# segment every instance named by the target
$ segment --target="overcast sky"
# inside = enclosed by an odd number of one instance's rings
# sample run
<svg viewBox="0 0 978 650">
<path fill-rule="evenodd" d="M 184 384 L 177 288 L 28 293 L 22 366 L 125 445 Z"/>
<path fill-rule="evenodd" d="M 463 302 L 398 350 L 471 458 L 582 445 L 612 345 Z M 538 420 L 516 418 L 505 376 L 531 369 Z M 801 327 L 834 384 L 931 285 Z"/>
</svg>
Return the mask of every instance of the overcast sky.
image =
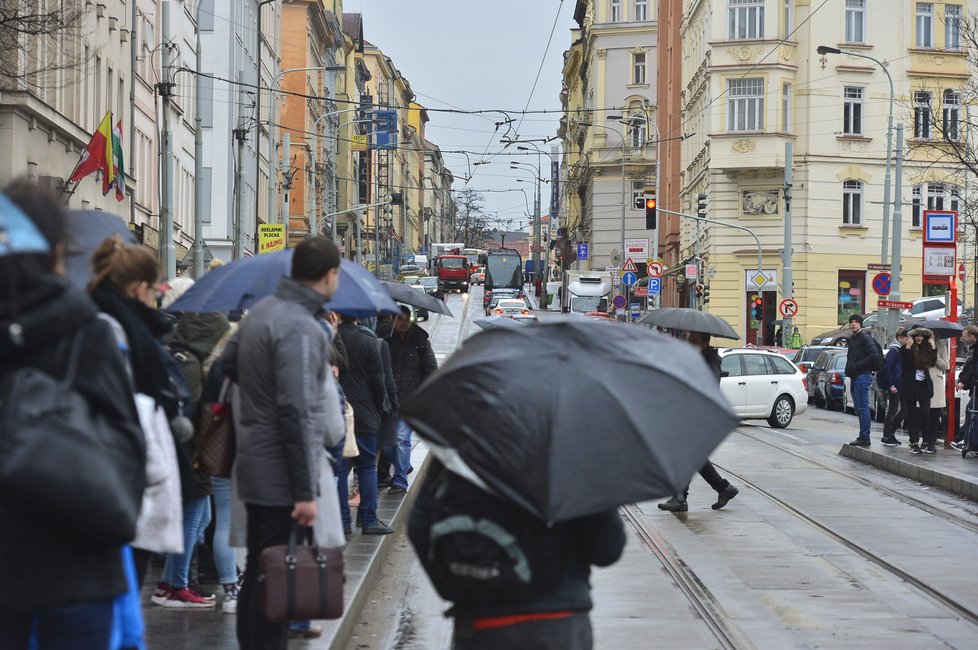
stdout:
<svg viewBox="0 0 978 650">
<path fill-rule="evenodd" d="M 537 155 L 509 157 L 508 152 L 519 154 L 512 145 L 504 155 L 491 156 L 503 152 L 502 136 L 514 137 L 523 107 L 533 110 L 555 110 L 553 115 L 527 115 L 519 128 L 519 139 L 536 139 L 555 136 L 558 129 L 563 52 L 569 47 L 575 0 L 344 0 L 344 11 L 363 14 L 364 38 L 383 50 L 409 82 L 418 102 L 428 108 L 501 109 L 512 111 L 512 131 L 503 126 L 494 135 L 495 123 L 506 119 L 502 114 L 463 115 L 430 111 L 426 137 L 445 152 L 466 150 L 470 161 L 491 160 L 490 164 L 471 167 L 472 177 L 469 186 L 477 190 L 526 190 L 526 201 L 521 191 L 485 191 L 487 211 L 515 230 L 527 223 L 527 202 L 532 213 L 534 168 L 524 172 L 510 170 L 509 160 L 519 160 L 537 164 Z M 462 190 L 470 168 L 463 154 L 445 153 L 445 160 L 455 176 L 455 190 Z M 542 212 L 548 212 L 550 192 L 548 184 L 542 184 Z M 549 158 L 540 156 L 542 176 L 549 179 Z M 549 144 L 537 143 L 546 152 L 556 140 Z M 548 39 L 553 28 L 553 38 L 547 51 Z M 533 84 L 539 70 L 539 82 Z"/>
</svg>

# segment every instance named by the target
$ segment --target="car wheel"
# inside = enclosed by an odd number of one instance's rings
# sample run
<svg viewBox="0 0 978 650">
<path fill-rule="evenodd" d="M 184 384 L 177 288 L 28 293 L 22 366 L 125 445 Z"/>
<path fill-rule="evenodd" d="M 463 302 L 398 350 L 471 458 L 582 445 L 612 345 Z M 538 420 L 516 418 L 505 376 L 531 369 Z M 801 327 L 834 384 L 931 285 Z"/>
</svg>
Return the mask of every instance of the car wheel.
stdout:
<svg viewBox="0 0 978 650">
<path fill-rule="evenodd" d="M 781 429 L 785 428 L 791 423 L 794 413 L 794 404 L 790 397 L 786 395 L 780 395 L 775 402 L 771 414 L 768 419 L 770 426 Z"/>
</svg>

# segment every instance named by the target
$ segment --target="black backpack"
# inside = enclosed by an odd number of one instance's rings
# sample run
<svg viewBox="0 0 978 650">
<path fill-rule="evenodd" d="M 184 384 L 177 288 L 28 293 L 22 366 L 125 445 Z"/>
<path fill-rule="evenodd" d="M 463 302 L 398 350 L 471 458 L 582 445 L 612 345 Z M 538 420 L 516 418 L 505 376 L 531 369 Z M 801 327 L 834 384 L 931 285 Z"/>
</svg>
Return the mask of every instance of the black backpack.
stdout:
<svg viewBox="0 0 978 650">
<path fill-rule="evenodd" d="M 876 339 L 866 334 L 864 338 L 870 342 L 867 347 L 867 351 L 869 358 L 869 367 L 872 372 L 878 372 L 882 369 L 884 357 L 882 347 L 876 340 Z"/>
<path fill-rule="evenodd" d="M 419 495 L 409 528 L 409 536 L 434 586 L 443 599 L 465 606 L 517 604 L 533 601 L 554 590 L 564 577 L 565 549 L 562 532 L 547 525 L 519 507 L 486 492 L 438 464 Z"/>
</svg>

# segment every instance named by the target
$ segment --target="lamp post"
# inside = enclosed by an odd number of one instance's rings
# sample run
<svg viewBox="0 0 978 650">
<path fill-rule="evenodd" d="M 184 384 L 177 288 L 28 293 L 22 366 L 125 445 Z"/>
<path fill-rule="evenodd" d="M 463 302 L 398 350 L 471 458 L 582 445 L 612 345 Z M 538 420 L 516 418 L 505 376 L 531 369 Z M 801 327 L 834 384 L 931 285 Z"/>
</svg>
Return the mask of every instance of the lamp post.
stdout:
<svg viewBox="0 0 978 650">
<path fill-rule="evenodd" d="M 535 246 L 532 257 L 533 259 L 534 274 L 537 280 L 535 284 L 536 292 L 536 296 L 539 297 L 541 293 L 541 255 L 542 241 L 541 188 L 540 184 L 542 180 L 540 176 L 539 163 L 534 174 L 535 182 L 534 219 L 534 234 Z M 532 173 L 532 169 L 525 169 L 517 165 L 530 165 L 532 168 L 532 164 L 518 161 L 511 161 L 510 169 L 528 171 Z"/>
</svg>

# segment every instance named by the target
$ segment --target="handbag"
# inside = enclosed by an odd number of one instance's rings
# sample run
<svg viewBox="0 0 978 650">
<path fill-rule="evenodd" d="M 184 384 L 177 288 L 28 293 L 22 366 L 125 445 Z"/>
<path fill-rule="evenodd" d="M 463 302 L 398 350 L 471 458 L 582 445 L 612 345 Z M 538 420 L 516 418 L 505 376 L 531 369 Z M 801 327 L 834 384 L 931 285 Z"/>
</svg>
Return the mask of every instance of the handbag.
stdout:
<svg viewBox="0 0 978 650">
<path fill-rule="evenodd" d="M 0 386 L 0 498 L 10 507 L 61 530 L 72 538 L 100 547 L 117 547 L 134 539 L 142 494 L 135 477 L 142 477 L 144 460 L 138 440 L 129 437 L 73 387 L 77 372 L 84 335 L 79 333 L 72 344 L 65 376 L 61 381 L 34 367 L 23 367 L 9 374 Z"/>
<path fill-rule="evenodd" d="M 230 478 L 235 452 L 235 435 L 229 395 L 231 384 L 230 379 L 224 379 L 216 402 L 202 404 L 200 409 L 197 430 L 197 447 L 193 463 L 194 468 L 210 476 Z"/>
<path fill-rule="evenodd" d="M 343 405 L 346 430 L 343 450 L 342 454 L 343 458 L 354 458 L 360 455 L 359 448 L 356 441 L 354 416 L 352 406 L 344 398 Z"/>
<path fill-rule="evenodd" d="M 262 551 L 259 560 L 260 581 L 262 592 L 262 612 L 267 621 L 279 623 L 295 620 L 341 618 L 343 611 L 343 561 L 342 548 L 325 548 L 317 546 L 312 528 L 302 527 L 293 521 L 287 545 L 268 547 Z"/>
</svg>

